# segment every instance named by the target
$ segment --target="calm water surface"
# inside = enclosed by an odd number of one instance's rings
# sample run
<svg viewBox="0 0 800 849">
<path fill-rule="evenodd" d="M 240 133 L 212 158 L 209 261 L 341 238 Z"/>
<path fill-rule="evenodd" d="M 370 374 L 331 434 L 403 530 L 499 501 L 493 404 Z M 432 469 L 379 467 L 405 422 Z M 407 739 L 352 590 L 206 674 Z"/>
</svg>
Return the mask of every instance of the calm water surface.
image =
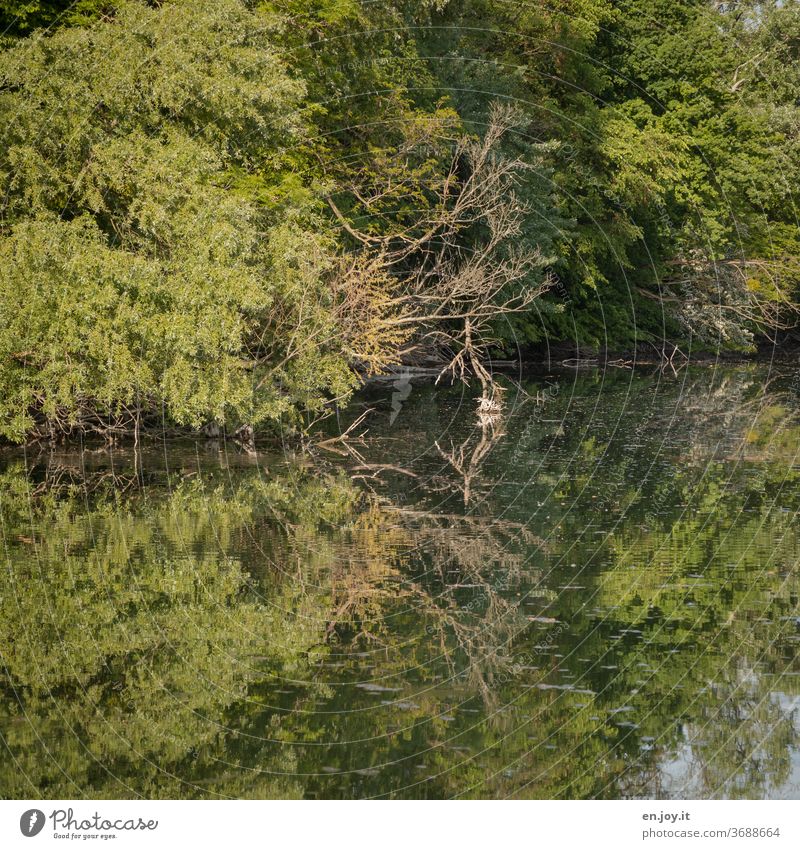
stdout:
<svg viewBox="0 0 800 849">
<path fill-rule="evenodd" d="M 800 381 L 792 367 L 749 366 L 686 368 L 677 375 L 648 370 L 566 371 L 529 376 L 507 394 L 506 416 L 481 422 L 469 391 L 401 380 L 374 385 L 327 429 L 332 435 L 372 408 L 351 449 L 244 453 L 225 443 L 152 443 L 137 462 L 129 449 L 0 454 L 0 513 L 4 568 L 0 580 L 0 795 L 7 797 L 479 797 L 598 798 L 800 797 L 800 540 L 796 518 L 800 496 Z"/>
</svg>

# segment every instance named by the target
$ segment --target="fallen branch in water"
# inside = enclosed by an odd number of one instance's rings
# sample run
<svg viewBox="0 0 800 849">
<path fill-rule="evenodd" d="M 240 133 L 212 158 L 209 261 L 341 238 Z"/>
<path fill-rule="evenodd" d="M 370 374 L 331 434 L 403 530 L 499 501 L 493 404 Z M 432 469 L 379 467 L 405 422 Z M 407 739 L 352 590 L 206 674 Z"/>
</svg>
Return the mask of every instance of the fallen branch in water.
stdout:
<svg viewBox="0 0 800 849">
<path fill-rule="evenodd" d="M 344 455 L 348 453 L 354 453 L 354 449 L 349 444 L 351 438 L 351 434 L 364 422 L 368 415 L 374 411 L 374 408 L 369 408 L 362 413 L 357 419 L 353 421 L 347 429 L 340 435 L 322 440 L 318 440 L 313 443 L 313 447 L 323 448 L 330 451 Z M 355 438 L 363 442 L 364 437 L 368 431 L 365 430 Z M 347 450 L 342 450 L 341 446 L 346 446 Z M 355 455 L 362 459 L 359 455 L 355 451 Z"/>
<path fill-rule="evenodd" d="M 399 466 L 390 464 L 363 464 L 353 467 L 351 471 L 374 471 L 374 474 L 367 476 L 374 479 L 382 472 L 392 472 L 405 475 L 414 478 L 419 478 L 417 474 L 409 470 Z M 364 475 L 354 475 L 353 477 L 357 478 L 368 477 Z"/>
</svg>

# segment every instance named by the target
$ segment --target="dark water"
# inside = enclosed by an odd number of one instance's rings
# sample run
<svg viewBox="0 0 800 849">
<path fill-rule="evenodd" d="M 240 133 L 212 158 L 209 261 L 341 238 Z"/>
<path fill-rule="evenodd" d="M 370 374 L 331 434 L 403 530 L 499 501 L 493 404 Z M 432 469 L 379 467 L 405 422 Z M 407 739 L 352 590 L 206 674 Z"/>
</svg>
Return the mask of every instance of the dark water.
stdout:
<svg viewBox="0 0 800 849">
<path fill-rule="evenodd" d="M 0 467 L 3 570 L 0 582 L 0 753 L 0 794 L 5 797 L 480 797 L 599 798 L 800 797 L 800 539 L 796 520 L 800 493 L 800 381 L 789 367 L 731 366 L 663 374 L 657 371 L 563 372 L 526 378 L 523 393 L 509 388 L 505 416 L 481 422 L 466 391 L 398 380 L 371 388 L 329 430 L 343 429 L 366 408 L 375 408 L 349 450 L 245 454 L 224 443 L 152 444 L 135 464 L 130 449 L 1 455 Z"/>
</svg>

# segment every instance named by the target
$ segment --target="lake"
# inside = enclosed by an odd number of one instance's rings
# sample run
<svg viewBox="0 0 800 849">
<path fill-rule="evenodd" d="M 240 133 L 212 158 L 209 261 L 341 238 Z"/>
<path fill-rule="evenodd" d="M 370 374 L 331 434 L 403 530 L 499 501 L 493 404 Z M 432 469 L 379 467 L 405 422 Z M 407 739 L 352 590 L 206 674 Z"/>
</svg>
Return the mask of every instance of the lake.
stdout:
<svg viewBox="0 0 800 849">
<path fill-rule="evenodd" d="M 0 792 L 5 798 L 363 798 L 800 798 L 800 537 L 796 518 L 800 499 L 800 382 L 796 368 L 778 364 L 708 365 L 665 371 L 655 367 L 536 371 L 507 386 L 503 415 L 478 417 L 473 390 L 400 377 L 371 384 L 303 450 L 293 443 L 250 454 L 226 442 L 148 441 L 137 457 L 130 447 L 10 451 L 0 454 L 0 512 L 4 567 L 0 584 L 0 658 L 2 662 Z M 317 443 L 344 431 L 369 409 L 347 442 Z"/>
</svg>

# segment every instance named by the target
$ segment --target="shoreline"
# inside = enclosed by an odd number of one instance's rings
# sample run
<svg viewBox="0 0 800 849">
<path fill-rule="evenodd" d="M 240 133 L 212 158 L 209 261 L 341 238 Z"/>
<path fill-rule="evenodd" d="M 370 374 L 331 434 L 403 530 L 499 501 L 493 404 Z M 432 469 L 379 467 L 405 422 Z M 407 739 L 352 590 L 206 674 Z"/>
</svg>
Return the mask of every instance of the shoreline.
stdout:
<svg viewBox="0 0 800 849">
<path fill-rule="evenodd" d="M 643 352 L 608 351 L 601 353 L 587 349 L 557 349 L 552 345 L 550 358 L 532 357 L 517 360 L 503 359 L 487 359 L 486 364 L 488 371 L 511 380 L 530 378 L 561 371 L 571 372 L 613 369 L 635 370 L 656 367 L 666 374 L 677 374 L 686 367 L 708 368 L 719 365 L 729 367 L 773 364 L 785 367 L 798 363 L 796 350 L 779 348 L 748 353 L 700 351 L 687 359 L 663 360 Z M 255 431 L 244 429 L 244 438 L 233 429 L 229 432 L 219 428 L 212 434 L 199 429 L 170 424 L 165 427 L 142 425 L 137 435 L 134 427 L 116 430 L 106 436 L 99 432 L 83 433 L 76 427 L 74 433 L 61 434 L 57 437 L 35 436 L 18 443 L 0 437 L 0 457 L 33 450 L 37 455 L 60 449 L 83 449 L 91 451 L 115 448 L 151 447 L 157 443 L 185 441 L 210 444 L 216 442 L 232 445 L 246 454 L 288 444 L 301 449 L 309 446 L 308 433 L 293 432 L 275 433 L 267 430 Z M 382 374 L 362 378 L 362 386 L 355 392 L 374 390 L 383 384 L 391 385 L 399 381 L 435 384 L 442 368 L 422 365 L 404 365 Z M 450 379 L 441 381 L 440 386 L 447 389 L 459 381 Z M 322 419 L 309 428 L 310 433 L 326 420 Z M 557 359 L 560 354 L 581 354 Z M 349 402 L 340 409 L 347 410 Z"/>
</svg>

